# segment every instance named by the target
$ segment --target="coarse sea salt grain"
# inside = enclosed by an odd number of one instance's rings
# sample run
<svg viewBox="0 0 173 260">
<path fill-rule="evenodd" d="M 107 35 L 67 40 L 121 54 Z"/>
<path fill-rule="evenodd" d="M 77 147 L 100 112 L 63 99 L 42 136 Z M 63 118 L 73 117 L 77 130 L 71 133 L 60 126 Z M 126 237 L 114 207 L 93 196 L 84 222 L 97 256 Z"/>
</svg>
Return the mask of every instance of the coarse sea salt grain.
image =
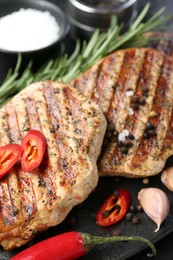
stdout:
<svg viewBox="0 0 173 260">
<path fill-rule="evenodd" d="M 126 129 L 124 129 L 120 134 L 119 132 L 118 139 L 118 140 L 124 142 L 126 138 L 129 134 L 129 131 Z"/>
<path fill-rule="evenodd" d="M 129 115 L 133 115 L 134 113 L 134 112 L 133 108 L 129 108 L 128 113 Z"/>
<path fill-rule="evenodd" d="M 12 51 L 28 51 L 37 50 L 48 46 L 59 38 L 60 30 L 59 25 L 54 17 L 47 11 L 41 11 L 29 8 L 30 9 L 23 9 L 23 8 L 18 11 L 12 13 L 5 16 L 0 19 L 0 48 L 5 50 Z"/>
<path fill-rule="evenodd" d="M 129 97 L 134 95 L 134 91 L 133 90 L 130 90 L 126 91 L 126 96 L 130 96 Z"/>
</svg>

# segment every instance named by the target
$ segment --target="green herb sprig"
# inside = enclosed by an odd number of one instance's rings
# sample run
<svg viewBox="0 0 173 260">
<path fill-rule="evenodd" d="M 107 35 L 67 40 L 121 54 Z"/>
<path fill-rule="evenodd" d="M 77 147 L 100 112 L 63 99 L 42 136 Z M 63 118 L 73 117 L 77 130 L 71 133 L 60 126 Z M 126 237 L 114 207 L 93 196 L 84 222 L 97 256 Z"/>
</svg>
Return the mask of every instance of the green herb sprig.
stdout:
<svg viewBox="0 0 173 260">
<path fill-rule="evenodd" d="M 144 33 L 150 31 L 155 28 L 165 25 L 170 18 L 170 17 L 163 15 L 165 8 L 162 8 L 154 15 L 145 22 L 143 21 L 150 7 L 148 2 L 142 11 L 133 23 L 129 29 L 129 30 L 124 33 L 121 33 L 123 26 L 117 24 L 117 20 L 115 16 L 113 16 L 111 22 L 110 27 L 107 32 L 100 33 L 97 29 L 93 34 L 91 38 L 88 42 L 84 41 L 82 42 L 77 39 L 76 44 L 74 51 L 71 55 L 66 54 L 62 56 L 48 62 L 35 73 L 32 70 L 32 60 L 25 69 L 21 76 L 19 76 L 19 71 L 22 61 L 21 53 L 19 54 L 18 59 L 16 66 L 14 70 L 10 69 L 3 83 L 0 87 L 0 107 L 2 107 L 10 98 L 23 89 L 32 82 L 36 82 L 50 79 L 51 80 L 61 80 L 68 83 L 73 79 L 77 77 L 85 71 L 96 62 L 100 59 L 114 51 L 121 48 L 135 47 L 139 47 L 147 45 L 148 38 L 143 36 Z"/>
</svg>

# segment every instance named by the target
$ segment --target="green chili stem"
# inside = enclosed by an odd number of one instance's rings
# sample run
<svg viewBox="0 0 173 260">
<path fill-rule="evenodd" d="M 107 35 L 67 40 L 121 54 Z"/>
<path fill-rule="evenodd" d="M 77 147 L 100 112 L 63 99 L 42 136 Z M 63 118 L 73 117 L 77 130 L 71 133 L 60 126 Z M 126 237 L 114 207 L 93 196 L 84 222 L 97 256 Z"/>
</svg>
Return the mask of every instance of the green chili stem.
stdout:
<svg viewBox="0 0 173 260">
<path fill-rule="evenodd" d="M 152 253 L 147 254 L 147 256 L 151 257 L 156 255 L 156 249 L 153 243 L 147 239 L 139 236 L 115 236 L 105 237 L 95 236 L 85 233 L 81 233 L 82 238 L 83 236 L 85 246 L 87 247 L 88 251 L 90 251 L 94 246 L 105 243 L 115 242 L 132 241 L 137 241 L 142 242 L 149 246 L 151 248 L 152 252 Z"/>
</svg>

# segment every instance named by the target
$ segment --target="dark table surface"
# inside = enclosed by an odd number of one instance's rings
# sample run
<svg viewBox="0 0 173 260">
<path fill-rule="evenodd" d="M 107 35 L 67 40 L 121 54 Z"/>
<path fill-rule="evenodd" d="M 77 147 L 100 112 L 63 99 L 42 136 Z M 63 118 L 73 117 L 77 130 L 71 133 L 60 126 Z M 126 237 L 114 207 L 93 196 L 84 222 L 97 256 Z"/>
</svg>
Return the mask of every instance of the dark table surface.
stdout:
<svg viewBox="0 0 173 260">
<path fill-rule="evenodd" d="M 173 260 L 173 233 L 170 234 L 170 235 L 160 241 L 156 244 L 157 252 L 157 256 L 152 258 L 154 260 Z M 171 0 L 150 0 L 151 4 L 151 7 L 149 15 L 151 15 L 155 13 L 156 11 L 157 10 L 164 5 L 165 7 L 166 5 L 166 11 L 165 13 L 169 15 L 173 15 L 173 1 Z M 66 4 L 66 0 L 48 0 L 58 5 L 60 8 L 64 9 Z M 131 258 L 132 259 L 137 260 L 139 259 L 144 260 L 149 259 L 146 255 L 145 251 L 144 253 L 143 251 L 142 253 Z M 138 3 L 138 11 L 139 9 L 140 11 L 147 1 L 145 0 L 139 0 Z"/>
</svg>

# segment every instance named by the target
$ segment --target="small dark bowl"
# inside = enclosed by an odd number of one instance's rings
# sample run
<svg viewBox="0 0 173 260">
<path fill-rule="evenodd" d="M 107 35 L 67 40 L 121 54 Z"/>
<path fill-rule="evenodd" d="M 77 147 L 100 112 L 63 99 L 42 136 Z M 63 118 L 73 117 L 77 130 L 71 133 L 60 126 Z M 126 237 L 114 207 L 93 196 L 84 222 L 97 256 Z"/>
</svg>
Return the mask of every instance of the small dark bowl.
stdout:
<svg viewBox="0 0 173 260">
<path fill-rule="evenodd" d="M 73 38 L 78 36 L 84 38 L 89 38 L 97 28 L 101 31 L 105 31 L 109 28 L 110 24 L 111 16 L 116 15 L 119 24 L 124 23 L 124 28 L 127 29 L 132 21 L 136 15 L 137 0 L 127 0 L 123 2 L 112 0 L 101 0 L 103 1 L 95 0 L 67 0 L 67 10 L 68 18 L 71 24 L 71 34 Z"/>
<path fill-rule="evenodd" d="M 69 23 L 65 15 L 62 10 L 55 5 L 47 1 L 39 0 L 1 0 L 0 5 L 0 17 L 10 14 L 21 9 L 22 8 L 26 9 L 30 8 L 42 11 L 49 11 L 52 16 L 54 16 L 58 23 L 60 28 L 59 38 L 54 42 L 48 46 L 38 50 L 26 51 L 21 51 L 22 57 L 22 61 L 21 72 L 25 68 L 30 60 L 34 61 L 33 62 L 33 69 L 39 68 L 44 62 L 50 58 L 60 55 L 62 53 L 64 44 L 64 40 L 67 35 L 69 31 Z M 0 48 L 0 82 L 2 82 L 7 72 L 10 67 L 14 68 L 17 62 L 18 52 L 5 50 Z"/>
</svg>

